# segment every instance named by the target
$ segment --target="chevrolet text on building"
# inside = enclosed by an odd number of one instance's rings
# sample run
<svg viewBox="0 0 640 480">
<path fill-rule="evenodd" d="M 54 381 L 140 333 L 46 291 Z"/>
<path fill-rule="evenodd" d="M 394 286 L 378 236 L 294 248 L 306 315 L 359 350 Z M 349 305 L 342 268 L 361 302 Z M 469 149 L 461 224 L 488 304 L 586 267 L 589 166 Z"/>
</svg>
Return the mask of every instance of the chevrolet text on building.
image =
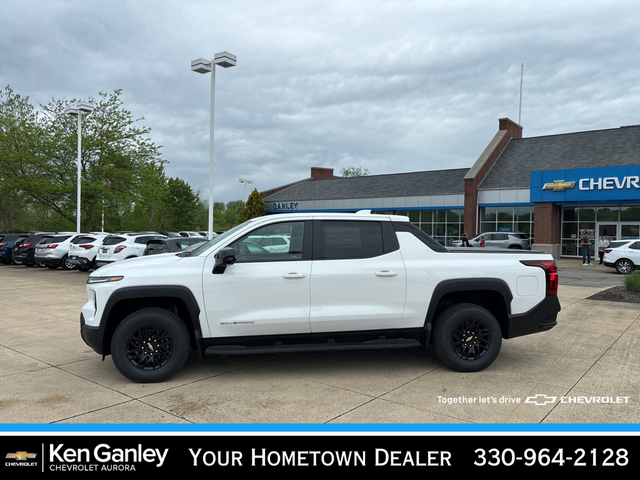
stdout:
<svg viewBox="0 0 640 480">
<path fill-rule="evenodd" d="M 593 179 L 595 178 L 588 178 L 580 179 L 578 183 L 580 190 L 591 190 L 598 189 L 609 190 L 618 189 L 618 190 L 635 188 L 636 189 L 640 188 L 640 177 L 636 176 L 630 176 L 621 178 L 615 177 L 608 177 Z"/>
<path fill-rule="evenodd" d="M 81 311 L 81 334 L 86 343 L 103 356 L 110 354 L 120 373 L 136 382 L 166 381 L 183 367 L 192 349 L 202 356 L 348 350 L 382 350 L 433 346 L 438 357 L 446 366 L 459 371 L 480 371 L 493 363 L 504 339 L 545 331 L 554 327 L 560 307 L 557 296 L 558 280 L 556 264 L 551 255 L 535 251 L 463 248 L 447 250 L 402 216 L 359 214 L 313 214 L 291 213 L 251 219 L 189 252 L 141 257 L 111 264 L 91 273 L 87 281 L 87 300 Z M 271 235 L 287 236 L 287 250 L 269 250 L 250 240 Z"/>
</svg>

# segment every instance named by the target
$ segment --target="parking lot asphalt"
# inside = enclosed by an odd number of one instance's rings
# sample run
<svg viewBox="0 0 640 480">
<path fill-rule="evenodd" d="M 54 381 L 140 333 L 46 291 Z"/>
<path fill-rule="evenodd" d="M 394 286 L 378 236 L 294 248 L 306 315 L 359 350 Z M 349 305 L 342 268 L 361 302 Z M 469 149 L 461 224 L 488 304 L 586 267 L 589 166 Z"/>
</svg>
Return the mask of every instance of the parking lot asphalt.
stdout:
<svg viewBox="0 0 640 480">
<path fill-rule="evenodd" d="M 199 359 L 193 357 L 178 375 L 162 384 L 135 384 L 121 376 L 108 356 L 104 361 L 83 342 L 79 333 L 79 314 L 86 297 L 85 283 L 88 273 L 21 266 L 0 266 L 0 359 L 2 363 L 0 398 L 0 424 L 15 424 L 397 424 L 632 424 L 640 422 L 640 310 L 637 305 L 587 299 L 592 295 L 610 286 L 622 284 L 622 277 L 602 265 L 584 266 L 574 260 L 559 260 L 561 310 L 557 326 L 548 332 L 507 340 L 496 362 L 483 372 L 466 374 L 449 371 L 438 360 L 432 350 L 316 353 Z"/>
</svg>

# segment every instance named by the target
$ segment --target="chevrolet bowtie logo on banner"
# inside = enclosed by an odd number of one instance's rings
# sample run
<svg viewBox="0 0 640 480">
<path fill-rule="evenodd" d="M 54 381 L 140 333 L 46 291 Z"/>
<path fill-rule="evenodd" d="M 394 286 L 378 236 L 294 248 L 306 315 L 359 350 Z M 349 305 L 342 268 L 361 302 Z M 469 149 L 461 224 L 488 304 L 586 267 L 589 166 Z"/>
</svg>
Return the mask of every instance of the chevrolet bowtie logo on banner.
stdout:
<svg viewBox="0 0 640 480">
<path fill-rule="evenodd" d="M 28 460 L 36 458 L 36 454 L 22 451 L 18 451 L 20 452 L 11 453 L 7 454 L 6 459 L 17 460 Z"/>
<path fill-rule="evenodd" d="M 575 181 L 567 182 L 563 180 L 557 180 L 551 183 L 545 183 L 542 189 L 544 190 L 563 191 L 567 189 L 570 189 L 574 187 L 576 183 Z"/>
</svg>

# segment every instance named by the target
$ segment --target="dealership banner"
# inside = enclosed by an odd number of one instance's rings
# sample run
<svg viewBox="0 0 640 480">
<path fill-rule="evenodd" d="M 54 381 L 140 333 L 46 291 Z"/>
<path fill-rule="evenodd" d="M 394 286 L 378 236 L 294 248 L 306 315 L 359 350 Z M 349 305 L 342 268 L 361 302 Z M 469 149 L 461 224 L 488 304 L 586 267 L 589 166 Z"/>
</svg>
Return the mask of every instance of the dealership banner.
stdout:
<svg viewBox="0 0 640 480">
<path fill-rule="evenodd" d="M 368 435 L 356 434 L 334 435 L 157 435 L 83 435 L 5 436 L 0 438 L 4 457 L 0 472 L 1 478 L 15 478 L 19 475 L 46 476 L 108 475 L 137 476 L 150 474 L 177 473 L 181 475 L 230 475 L 246 473 L 303 475 L 308 472 L 357 474 L 374 472 L 419 473 L 469 471 L 493 473 L 497 470 L 512 471 L 528 471 L 533 469 L 581 471 L 602 469 L 612 474 L 637 472 L 640 459 L 637 432 L 631 436 L 619 435 L 561 434 L 557 435 L 537 434 L 435 434 Z"/>
<path fill-rule="evenodd" d="M 631 166 L 608 167 L 581 169 L 571 169 L 547 171 L 531 171 L 530 176 L 530 201 L 535 202 L 631 202 L 640 200 L 640 164 Z"/>
</svg>

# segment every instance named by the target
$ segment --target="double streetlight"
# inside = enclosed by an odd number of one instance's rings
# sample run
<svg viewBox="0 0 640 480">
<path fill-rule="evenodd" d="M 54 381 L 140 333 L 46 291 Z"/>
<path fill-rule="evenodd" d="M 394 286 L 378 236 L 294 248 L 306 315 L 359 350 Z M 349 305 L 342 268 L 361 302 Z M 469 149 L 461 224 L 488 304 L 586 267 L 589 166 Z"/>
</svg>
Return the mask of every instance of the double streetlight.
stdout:
<svg viewBox="0 0 640 480">
<path fill-rule="evenodd" d="M 77 154 L 77 199 L 76 232 L 80 234 L 81 214 L 81 146 L 82 140 L 81 131 L 82 115 L 91 113 L 94 108 L 91 103 L 81 102 L 66 109 L 65 113 L 73 116 L 77 116 L 77 135 L 78 139 Z"/>
<path fill-rule="evenodd" d="M 247 197 L 246 192 L 246 188 L 247 184 L 252 184 L 253 182 L 253 180 L 245 179 L 239 179 L 239 182 L 244 184 L 244 201 L 246 201 Z"/>
<path fill-rule="evenodd" d="M 236 56 L 226 52 L 215 53 L 213 60 L 207 60 L 202 58 L 191 61 L 191 70 L 202 74 L 211 73 L 210 115 L 210 150 L 209 173 L 209 215 L 208 238 L 213 238 L 213 177 L 214 155 L 214 129 L 215 85 L 215 66 L 217 65 L 226 68 L 232 67 L 236 65 Z"/>
</svg>

